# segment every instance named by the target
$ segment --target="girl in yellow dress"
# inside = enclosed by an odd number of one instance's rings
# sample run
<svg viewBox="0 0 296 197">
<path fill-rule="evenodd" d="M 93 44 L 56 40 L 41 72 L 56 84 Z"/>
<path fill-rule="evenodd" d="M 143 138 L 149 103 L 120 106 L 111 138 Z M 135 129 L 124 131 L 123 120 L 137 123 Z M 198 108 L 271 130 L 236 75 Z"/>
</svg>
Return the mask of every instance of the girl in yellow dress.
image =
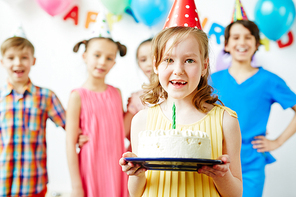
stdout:
<svg viewBox="0 0 296 197">
<path fill-rule="evenodd" d="M 151 77 L 151 83 L 145 87 L 146 90 L 143 99 L 144 103 L 154 104 L 154 106 L 143 110 L 136 114 L 132 121 L 131 133 L 132 149 L 133 153 L 130 152 L 124 153 L 119 162 L 123 171 L 129 175 L 128 187 L 131 196 L 163 197 L 181 196 L 202 196 L 206 197 L 225 196 L 232 196 L 237 197 L 242 195 L 242 178 L 240 160 L 241 137 L 240 133 L 239 124 L 235 112 L 223 106 L 217 104 L 218 98 L 212 95 L 212 87 L 208 85 L 209 70 L 208 41 L 207 35 L 200 29 L 188 27 L 179 27 L 164 28 L 153 40 L 152 49 L 154 74 Z M 204 166 L 196 172 L 158 171 L 150 171 L 132 163 L 124 160 L 125 157 L 137 157 L 138 135 L 140 131 L 162 129 L 166 130 L 172 128 L 171 118 L 173 102 L 177 107 L 176 116 L 177 122 L 176 129 L 181 130 L 187 129 L 204 131 L 210 136 L 212 149 L 212 159 L 218 159 L 223 161 L 222 165 Z M 164 100 L 161 104 L 157 104 L 160 99 Z"/>
</svg>

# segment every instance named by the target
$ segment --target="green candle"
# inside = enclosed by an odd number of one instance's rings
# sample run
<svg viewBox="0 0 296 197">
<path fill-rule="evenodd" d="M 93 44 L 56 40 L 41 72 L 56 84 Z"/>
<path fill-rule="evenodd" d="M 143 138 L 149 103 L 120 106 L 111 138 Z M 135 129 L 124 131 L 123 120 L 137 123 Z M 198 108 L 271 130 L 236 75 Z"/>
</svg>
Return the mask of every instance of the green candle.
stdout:
<svg viewBox="0 0 296 197">
<path fill-rule="evenodd" d="M 172 121 L 172 129 L 176 129 L 176 108 L 175 103 L 173 103 L 172 112 L 173 110 Z"/>
</svg>

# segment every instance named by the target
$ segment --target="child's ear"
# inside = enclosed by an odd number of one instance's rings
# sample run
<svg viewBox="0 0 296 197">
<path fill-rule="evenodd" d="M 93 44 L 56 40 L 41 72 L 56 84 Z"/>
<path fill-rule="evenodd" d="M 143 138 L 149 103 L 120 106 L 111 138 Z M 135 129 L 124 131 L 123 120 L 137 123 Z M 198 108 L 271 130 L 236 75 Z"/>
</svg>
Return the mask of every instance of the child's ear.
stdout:
<svg viewBox="0 0 296 197">
<path fill-rule="evenodd" d="M 82 55 L 82 57 L 85 63 L 86 61 L 86 53 L 85 51 Z"/>
<path fill-rule="evenodd" d="M 204 76 L 207 72 L 209 64 L 209 58 L 206 58 L 204 61 L 203 67 L 202 70 L 202 76 Z"/>
<path fill-rule="evenodd" d="M 257 43 L 256 46 L 256 51 L 257 51 L 260 45 L 260 43 Z"/>
<path fill-rule="evenodd" d="M 36 61 L 36 60 L 35 56 L 33 60 L 32 66 L 35 65 Z"/>
<path fill-rule="evenodd" d="M 224 48 L 224 52 L 225 51 L 229 53 L 230 52 L 229 49 L 228 44 L 225 44 Z"/>
<path fill-rule="evenodd" d="M 155 74 L 158 74 L 158 71 L 156 67 L 156 60 L 154 58 L 153 63 L 153 70 Z"/>
</svg>

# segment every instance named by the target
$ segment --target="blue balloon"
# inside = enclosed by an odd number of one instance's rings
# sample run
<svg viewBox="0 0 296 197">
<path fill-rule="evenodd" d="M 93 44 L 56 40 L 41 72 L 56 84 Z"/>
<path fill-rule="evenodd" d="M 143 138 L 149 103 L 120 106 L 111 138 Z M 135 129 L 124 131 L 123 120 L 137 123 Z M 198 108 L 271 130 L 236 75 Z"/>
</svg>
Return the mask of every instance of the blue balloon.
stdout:
<svg viewBox="0 0 296 197">
<path fill-rule="evenodd" d="M 131 8 L 136 18 L 141 22 L 150 27 L 162 21 L 168 14 L 170 10 L 171 4 L 170 6 L 169 0 L 131 0 Z"/>
<path fill-rule="evenodd" d="M 133 12 L 130 8 L 127 8 L 125 11 L 125 12 L 133 17 L 136 23 L 138 23 L 139 22 L 135 16 Z"/>
<path fill-rule="evenodd" d="M 268 38 L 275 41 L 279 40 L 282 36 L 288 32 L 293 23 L 295 16 L 295 6 L 292 0 L 258 0 L 258 1 L 255 7 L 255 21 L 257 24 L 261 32 Z"/>
</svg>

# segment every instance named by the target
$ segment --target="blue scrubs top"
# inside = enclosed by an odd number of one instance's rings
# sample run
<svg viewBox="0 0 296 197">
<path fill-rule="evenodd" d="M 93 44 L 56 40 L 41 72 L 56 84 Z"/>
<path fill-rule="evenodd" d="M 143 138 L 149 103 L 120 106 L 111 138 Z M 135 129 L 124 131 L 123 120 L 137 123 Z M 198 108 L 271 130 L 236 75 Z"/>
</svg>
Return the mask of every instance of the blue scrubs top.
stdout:
<svg viewBox="0 0 296 197">
<path fill-rule="evenodd" d="M 241 154 L 242 168 L 247 167 L 243 165 L 255 162 L 258 160 L 265 160 L 265 164 L 271 163 L 275 161 L 269 152 L 262 153 L 258 153 L 257 150 L 252 148 L 251 140 L 252 142 L 255 136 L 261 135 L 266 136 L 266 128 L 272 104 L 276 102 L 280 104 L 284 109 L 292 107 L 296 104 L 296 96 L 281 78 L 274 74 L 260 67 L 259 68 L 258 72 L 240 84 L 238 84 L 234 78 L 230 74 L 228 69 L 211 74 L 210 84 L 214 89 L 214 94 L 217 94 L 219 98 L 225 105 L 233 110 L 237 113 L 242 136 L 242 145 Z"/>
</svg>

